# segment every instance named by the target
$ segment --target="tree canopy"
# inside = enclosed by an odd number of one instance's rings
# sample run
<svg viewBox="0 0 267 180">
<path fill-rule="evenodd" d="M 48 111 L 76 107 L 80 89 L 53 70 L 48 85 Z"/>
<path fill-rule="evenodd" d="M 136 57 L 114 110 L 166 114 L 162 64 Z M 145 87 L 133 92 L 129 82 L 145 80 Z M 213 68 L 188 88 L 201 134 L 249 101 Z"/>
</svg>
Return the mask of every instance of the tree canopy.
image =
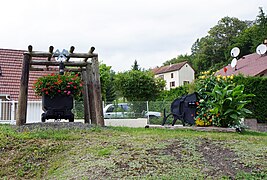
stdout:
<svg viewBox="0 0 267 180">
<path fill-rule="evenodd" d="M 165 61 L 163 64 L 164 65 L 177 63 L 186 60 L 195 69 L 197 73 L 207 70 L 216 70 L 230 63 L 232 59 L 230 56 L 230 52 L 232 48 L 236 46 L 240 48 L 241 52 L 240 57 L 255 52 L 257 46 L 262 43 L 267 37 L 267 17 L 263 10 L 263 8 L 259 8 L 259 14 L 254 21 L 242 21 L 237 18 L 233 17 L 224 17 L 218 21 L 218 23 L 208 31 L 208 35 L 204 37 L 198 38 L 193 44 L 191 48 L 191 55 L 180 55 L 170 60 Z"/>
<path fill-rule="evenodd" d="M 124 97 L 129 101 L 142 101 L 155 100 L 159 94 L 163 89 L 165 85 L 165 81 L 159 78 L 154 78 L 154 75 L 149 71 L 148 71 L 131 70 L 123 73 L 118 73 L 116 76 L 115 83 L 116 81 L 116 86 L 123 97 Z"/>
</svg>

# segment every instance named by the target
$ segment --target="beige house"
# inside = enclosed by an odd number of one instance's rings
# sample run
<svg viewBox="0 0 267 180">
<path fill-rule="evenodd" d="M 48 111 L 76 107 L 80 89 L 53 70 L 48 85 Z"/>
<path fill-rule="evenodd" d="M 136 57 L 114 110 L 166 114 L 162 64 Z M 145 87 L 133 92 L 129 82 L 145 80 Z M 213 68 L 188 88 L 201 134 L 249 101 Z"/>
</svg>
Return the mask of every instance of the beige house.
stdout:
<svg viewBox="0 0 267 180">
<path fill-rule="evenodd" d="M 166 85 L 165 90 L 169 90 L 176 87 L 191 83 L 194 79 L 195 75 L 195 72 L 193 68 L 189 65 L 187 61 L 179 63 L 175 64 L 173 64 L 153 69 L 152 68 L 152 72 L 156 75 L 154 76 L 157 77 L 164 79 L 166 81 Z"/>
</svg>

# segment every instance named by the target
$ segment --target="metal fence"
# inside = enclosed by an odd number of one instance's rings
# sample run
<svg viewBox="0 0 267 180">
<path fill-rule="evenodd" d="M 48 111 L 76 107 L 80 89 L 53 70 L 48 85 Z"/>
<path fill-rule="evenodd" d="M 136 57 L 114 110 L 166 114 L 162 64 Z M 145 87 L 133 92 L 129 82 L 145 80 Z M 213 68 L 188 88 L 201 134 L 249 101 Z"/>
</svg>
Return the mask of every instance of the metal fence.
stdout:
<svg viewBox="0 0 267 180">
<path fill-rule="evenodd" d="M 109 102 L 103 103 L 103 110 L 105 119 L 128 119 L 147 118 L 149 124 L 161 124 L 163 119 L 163 113 L 165 108 L 167 114 L 170 112 L 171 101 L 135 101 L 133 102 Z M 18 101 L 0 101 L 0 123 L 8 123 L 15 124 L 16 120 L 16 114 L 18 107 Z M 27 117 L 26 122 L 29 123 L 37 122 L 41 122 L 41 114 L 43 113 L 42 106 L 42 101 L 28 101 L 27 108 Z M 75 116 L 75 119 L 84 119 L 84 109 L 83 102 L 74 102 L 74 107 L 73 112 Z"/>
</svg>

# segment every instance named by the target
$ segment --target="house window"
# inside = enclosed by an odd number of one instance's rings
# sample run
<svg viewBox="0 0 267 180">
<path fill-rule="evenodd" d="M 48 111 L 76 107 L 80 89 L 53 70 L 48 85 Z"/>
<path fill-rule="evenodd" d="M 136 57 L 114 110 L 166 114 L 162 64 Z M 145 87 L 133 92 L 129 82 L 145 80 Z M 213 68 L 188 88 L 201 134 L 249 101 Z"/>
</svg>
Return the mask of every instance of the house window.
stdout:
<svg viewBox="0 0 267 180">
<path fill-rule="evenodd" d="M 174 78 L 174 74 L 172 72 L 171 74 L 171 78 Z"/>
<path fill-rule="evenodd" d="M 183 81 L 183 85 L 189 84 L 189 81 Z"/>
<path fill-rule="evenodd" d="M 162 79 L 164 79 L 164 75 L 159 75 L 158 77 Z"/>
<path fill-rule="evenodd" d="M 175 82 L 173 81 L 171 82 L 170 83 L 170 87 L 175 87 Z"/>
</svg>

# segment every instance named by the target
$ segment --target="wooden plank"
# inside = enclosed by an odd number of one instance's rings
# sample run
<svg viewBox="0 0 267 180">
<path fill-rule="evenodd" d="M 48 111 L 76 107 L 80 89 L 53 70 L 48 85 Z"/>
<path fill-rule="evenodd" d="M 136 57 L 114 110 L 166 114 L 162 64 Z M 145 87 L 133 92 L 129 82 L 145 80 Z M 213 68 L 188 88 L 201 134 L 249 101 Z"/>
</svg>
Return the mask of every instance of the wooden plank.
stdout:
<svg viewBox="0 0 267 180">
<path fill-rule="evenodd" d="M 82 71 L 81 75 L 82 73 L 83 87 L 83 92 L 84 90 L 83 94 L 84 110 L 84 123 L 90 123 L 90 109 L 89 100 L 88 89 L 88 85 L 86 71 Z"/>
<path fill-rule="evenodd" d="M 172 126 L 170 125 L 163 125 L 165 126 L 159 125 L 148 125 L 144 127 L 148 128 L 152 128 L 169 129 L 181 129 L 194 130 L 198 131 L 213 132 L 236 132 L 236 129 L 234 128 L 229 128 L 215 127 L 211 126 L 207 127 L 189 126 L 177 125 Z"/>
<path fill-rule="evenodd" d="M 22 67 L 22 71 L 20 85 L 20 90 L 18 102 L 18 112 L 17 117 L 18 117 L 16 121 L 16 125 L 20 126 L 26 123 L 27 111 L 27 107 L 28 89 L 29 73 L 31 57 L 29 54 L 24 54 L 23 62 Z"/>
<path fill-rule="evenodd" d="M 103 106 L 102 102 L 101 89 L 100 79 L 99 66 L 98 58 L 96 57 L 95 57 L 93 58 L 92 59 L 92 69 L 94 77 L 93 86 L 94 86 L 93 90 L 94 98 L 96 117 L 96 124 L 99 126 L 104 126 Z"/>
</svg>

